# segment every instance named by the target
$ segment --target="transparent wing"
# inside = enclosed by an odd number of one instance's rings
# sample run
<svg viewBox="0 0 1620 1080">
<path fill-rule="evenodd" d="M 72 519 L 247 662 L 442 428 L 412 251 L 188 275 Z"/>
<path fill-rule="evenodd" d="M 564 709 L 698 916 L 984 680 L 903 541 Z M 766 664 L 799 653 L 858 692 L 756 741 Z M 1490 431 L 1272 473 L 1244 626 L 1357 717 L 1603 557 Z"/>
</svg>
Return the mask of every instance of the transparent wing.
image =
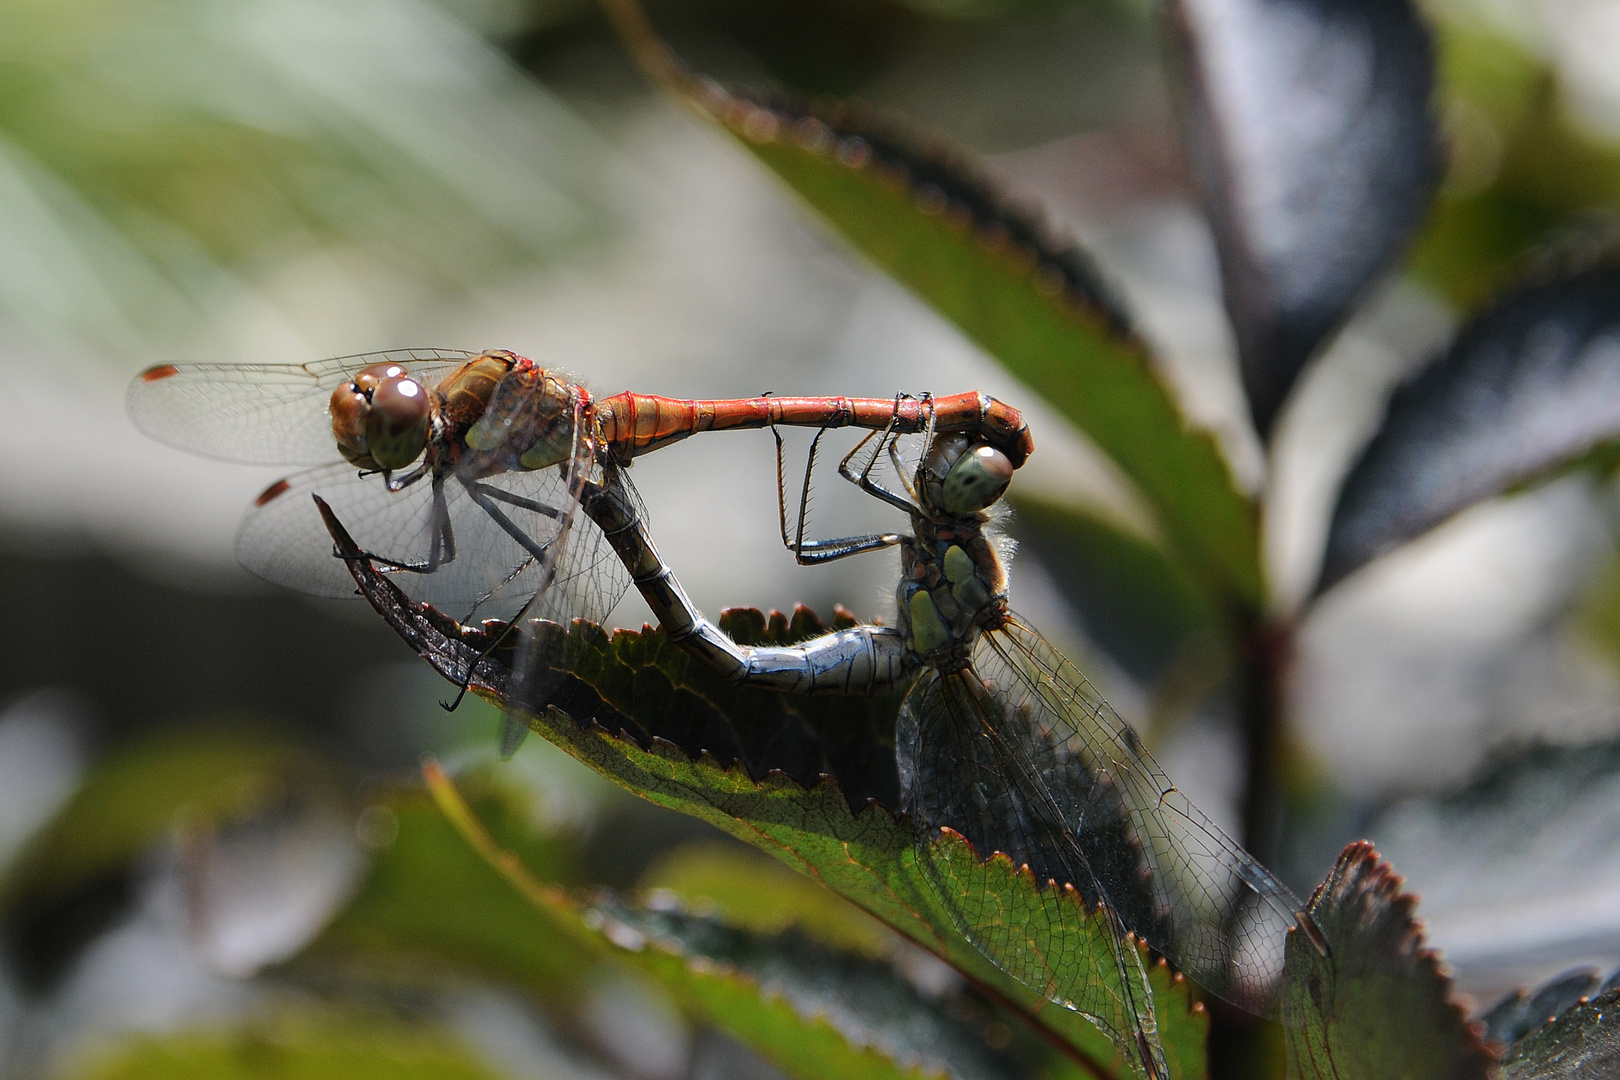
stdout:
<svg viewBox="0 0 1620 1080">
<path fill-rule="evenodd" d="M 248 464 L 316 465 L 337 459 L 327 401 L 335 388 L 372 363 L 402 363 L 415 377 L 431 386 L 477 353 L 427 348 L 362 354 L 299 365 L 234 364 L 216 363 L 156 366 L 135 378 L 127 394 L 127 409 L 139 429 L 160 442 L 199 455 Z"/>
<path fill-rule="evenodd" d="M 521 635 L 515 654 L 509 706 L 501 741 L 502 757 L 511 757 L 527 734 L 527 714 L 543 712 L 579 658 L 564 651 L 578 646 L 578 639 L 549 631 L 554 624 L 564 626 L 577 617 L 600 623 L 630 584 L 629 576 L 601 529 L 582 510 L 581 503 L 593 486 L 604 482 L 592 425 L 585 418 L 586 397 L 576 387 L 533 371 L 512 373 L 498 386 L 479 424 L 478 448 L 470 450 L 461 468 L 473 475 L 560 457 L 558 463 L 542 470 L 555 478 L 568 513 L 558 515 L 542 550 L 531 550 L 532 593 L 516 619 Z M 627 479 L 615 478 L 633 496 Z"/>
<path fill-rule="evenodd" d="M 355 587 L 342 561 L 334 557 L 330 540 L 310 495 L 324 498 L 363 550 L 377 558 L 412 599 L 430 603 L 458 619 L 512 618 L 527 607 L 560 623 L 578 617 L 603 620 L 628 586 L 628 577 L 598 529 L 567 529 L 576 502 L 561 468 L 505 473 L 471 484 L 454 475 L 437 486 L 427 477 L 401 490 L 389 491 L 381 475 L 362 476 L 351 464 L 337 464 L 306 471 L 274 484 L 249 510 L 238 533 L 237 550 L 241 564 L 260 577 L 303 592 L 325 596 L 351 596 Z M 544 564 L 554 554 L 556 567 Z"/>
<path fill-rule="evenodd" d="M 1027 911 L 1005 905 L 986 865 L 962 867 L 941 859 L 930 845 L 922 862 L 926 876 L 959 932 L 996 966 L 1059 1005 L 1082 1014 L 1106 1034 L 1149 1080 L 1168 1075 L 1158 1040 L 1153 1001 L 1139 951 L 1126 940 L 1126 925 L 1115 908 L 1097 903 L 1103 894 L 1086 859 L 1066 853 L 1063 868 L 1051 873 L 1052 858 L 1042 858 L 1065 832 L 1031 783 L 1032 763 L 1018 764 L 1019 751 L 1001 744 L 1023 742 L 1025 734 L 1011 732 L 1003 689 L 978 677 L 971 667 L 947 674 L 933 668 L 924 672 L 903 701 L 897 727 L 897 749 L 904 809 L 931 826 L 947 826 L 964 835 L 985 859 L 998 850 L 1031 868 L 1038 883 L 1074 884 L 1080 902 L 1068 890 L 1049 886 L 1038 893 L 1038 909 Z"/>
<path fill-rule="evenodd" d="M 1121 921 L 1207 990 L 1250 1011 L 1274 1017 L 1286 933 L 1303 906 L 1292 893 L 1208 818 L 1165 776 L 1131 730 L 1078 671 L 1036 632 L 1014 617 L 1003 629 L 982 634 L 969 669 L 944 679 L 941 692 L 906 720 L 899 749 L 908 805 L 930 823 L 958 828 L 986 854 L 997 849 L 1032 867 L 1038 879 L 1072 883 L 1089 902 L 1105 902 Z M 1043 958 L 1055 983 L 1083 982 L 1086 957 L 1065 955 L 1060 949 Z"/>
</svg>

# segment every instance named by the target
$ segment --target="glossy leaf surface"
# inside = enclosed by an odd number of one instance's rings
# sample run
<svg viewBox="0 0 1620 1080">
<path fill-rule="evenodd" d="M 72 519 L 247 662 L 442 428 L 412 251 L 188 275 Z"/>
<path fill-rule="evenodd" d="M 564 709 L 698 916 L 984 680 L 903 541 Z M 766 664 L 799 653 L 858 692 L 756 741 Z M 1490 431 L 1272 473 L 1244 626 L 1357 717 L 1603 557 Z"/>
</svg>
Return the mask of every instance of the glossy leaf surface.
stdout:
<svg viewBox="0 0 1620 1080">
<path fill-rule="evenodd" d="M 1308 908 L 1329 951 L 1327 957 L 1298 929 L 1289 934 L 1283 994 L 1289 1077 L 1299 1080 L 1485 1079 L 1494 1057 L 1454 1000 L 1435 954 L 1424 947 L 1421 930 L 1413 916 L 1416 899 L 1401 892 L 1401 880 L 1368 844 L 1360 841 L 1347 847 L 1326 882 L 1314 893 Z"/>
<path fill-rule="evenodd" d="M 1344 481 L 1331 524 L 1319 589 L 1327 588 L 1361 566 L 1439 524 L 1478 501 L 1542 481 L 1608 448 L 1620 437 L 1620 266 L 1610 261 L 1512 290 L 1466 326 L 1445 354 L 1392 396 L 1382 425 Z"/>
<path fill-rule="evenodd" d="M 1611 817 L 1620 793 L 1620 742 L 1610 740 L 1567 746 L 1533 745 L 1500 750 L 1486 768 L 1465 786 L 1442 797 L 1405 799 L 1367 824 L 1386 858 L 1406 869 L 1410 888 L 1424 897 L 1423 912 L 1431 941 L 1442 949 L 1461 983 L 1507 987 L 1544 978 L 1549 964 L 1580 964 L 1603 954 L 1593 949 L 1620 931 L 1620 913 L 1593 898 L 1620 895 L 1620 842 Z M 1538 1022 L 1557 1009 L 1537 1004 Z"/>
<path fill-rule="evenodd" d="M 986 1041 L 989 1025 L 1004 1023 L 989 1002 L 957 987 L 928 998 L 885 959 L 839 951 L 794 930 L 765 935 L 733 926 L 713 916 L 690 913 L 667 895 L 641 906 L 605 890 L 578 897 L 534 877 L 517 853 L 500 845 L 442 772 L 432 765 L 427 770 L 430 791 L 467 844 L 544 918 L 578 943 L 590 943 L 660 981 L 684 1007 L 750 1045 L 789 1074 L 811 1080 L 826 1076 L 884 1080 L 933 1075 L 990 1080 L 1018 1078 L 1038 1062 L 1065 1078 L 1076 1074 L 1074 1064 L 1053 1056 L 1039 1040 L 1014 1043 L 1009 1032 L 1000 1051 Z"/>
<path fill-rule="evenodd" d="M 607 633 L 578 621 L 570 631 L 555 627 L 541 655 L 566 658 L 566 674 L 549 712 L 530 721 L 535 731 L 624 787 L 658 804 L 701 818 L 804 871 L 995 993 L 1011 1006 L 1037 1013 L 1040 1024 L 1078 1059 L 1103 1075 L 1131 1075 L 1125 1057 L 1094 1025 L 1007 976 L 958 935 L 919 863 L 915 825 L 871 800 L 871 790 L 894 784 L 892 730 L 895 701 L 887 699 L 799 698 L 739 690 L 668 643 L 661 631 Z M 459 679 L 501 627 L 469 632 L 441 614 L 414 604 L 358 558 L 351 563 L 363 594 L 414 649 L 447 676 Z M 1013 872 L 1004 859 L 982 864 L 1003 910 L 1032 925 L 1031 943 L 1056 941 L 1073 955 L 1101 951 L 1107 921 L 1079 909 L 1077 897 L 1036 888 L 1029 874 Z M 1200 1077 L 1206 1020 L 1192 1008 L 1185 983 L 1166 981 L 1163 968 L 1154 968 L 1159 1028 L 1174 1075 Z M 731 611 L 722 623 L 739 640 L 787 641 L 820 622 L 803 610 L 794 619 Z M 509 679 L 510 652 L 498 647 L 472 668 L 472 689 L 498 702 Z M 952 864 L 977 861 L 950 848 L 961 843 L 946 837 L 934 854 Z"/>
<path fill-rule="evenodd" d="M 1174 0 L 1169 19 L 1179 57 L 1188 155 L 1201 181 L 1220 260 L 1226 305 L 1236 333 L 1245 388 L 1256 425 L 1265 434 L 1304 363 L 1339 325 L 1373 278 L 1403 249 L 1427 207 L 1440 172 L 1439 138 L 1430 103 L 1435 74 L 1430 35 L 1410 0 Z"/>
<path fill-rule="evenodd" d="M 1501 1080 L 1576 1080 L 1620 1074 L 1620 987 L 1615 987 L 1573 1005 L 1507 1048 L 1501 1067 Z"/>
</svg>

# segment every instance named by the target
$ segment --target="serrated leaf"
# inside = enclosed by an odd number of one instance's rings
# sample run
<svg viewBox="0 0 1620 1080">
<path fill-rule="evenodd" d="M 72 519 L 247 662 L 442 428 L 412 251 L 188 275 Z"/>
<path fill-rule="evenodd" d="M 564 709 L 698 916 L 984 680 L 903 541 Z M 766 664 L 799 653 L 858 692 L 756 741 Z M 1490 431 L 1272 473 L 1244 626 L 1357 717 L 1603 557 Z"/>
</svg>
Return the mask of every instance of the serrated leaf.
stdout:
<svg viewBox="0 0 1620 1080">
<path fill-rule="evenodd" d="M 1501 1064 L 1500 1080 L 1583 1080 L 1590 1077 L 1605 1077 L 1620 1074 L 1620 988 L 1613 988 L 1570 1007 L 1508 1048 Z"/>
<path fill-rule="evenodd" d="M 131 1037 L 107 1047 L 70 1074 L 82 1080 L 383 1080 L 496 1080 L 496 1076 L 450 1034 L 424 1031 L 422 1025 L 334 1016 L 328 1010 L 320 1016 L 277 1017 L 234 1028 L 208 1029 Z"/>
<path fill-rule="evenodd" d="M 853 106 L 828 107 L 736 96 L 708 82 L 692 90 L 692 100 L 753 152 L 861 253 L 924 299 L 1088 435 L 1130 477 L 1157 512 L 1176 549 L 1217 592 L 1255 608 L 1263 595 L 1256 516 L 1209 432 L 1191 427 L 1140 341 L 1081 249 L 1054 241 L 1039 222 L 1016 209 L 966 152 L 936 136 L 924 137 L 889 116 L 881 120 Z"/>
<path fill-rule="evenodd" d="M 1620 894 L 1620 838 L 1613 825 L 1613 808 L 1620 797 L 1620 742 L 1613 739 L 1570 746 L 1525 745 L 1499 749 L 1485 768 L 1465 786 L 1442 797 L 1403 799 L 1367 826 L 1389 859 L 1408 868 L 1410 886 L 1422 895 L 1428 934 L 1465 985 L 1501 987 L 1544 975 L 1548 963 L 1589 959 L 1593 942 L 1620 933 L 1620 915 L 1591 898 Z"/>
<path fill-rule="evenodd" d="M 1475 1025 L 1468 1024 L 1434 953 L 1425 948 L 1420 927 L 1413 915 L 1416 899 L 1401 892 L 1401 880 L 1365 841 L 1347 846 L 1327 880 L 1316 890 L 1307 909 L 1329 954 L 1324 955 L 1310 936 L 1295 928 L 1288 936 L 1282 996 L 1289 1078 L 1302 1080 L 1485 1080 L 1495 1059 Z"/>
<path fill-rule="evenodd" d="M 778 863 L 743 854 L 731 847 L 705 846 L 673 852 L 669 859 L 651 869 L 642 884 L 669 891 L 684 901 L 718 909 L 728 924 L 759 930 L 780 932 L 788 926 L 842 949 L 870 956 L 883 956 L 889 934 L 865 912 L 802 875 L 787 870 Z M 1164 1052 L 1173 1076 L 1202 1078 L 1207 1072 L 1205 1061 L 1209 1016 L 1199 1008 L 1161 1031 Z M 1148 970 L 1155 998 L 1160 1002 L 1185 1001 L 1185 981 L 1160 960 Z"/>
<path fill-rule="evenodd" d="M 607 890 L 576 898 L 535 878 L 517 854 L 500 846 L 444 774 L 431 764 L 426 771 L 431 793 L 465 840 L 542 914 L 577 937 L 589 937 L 664 984 L 682 1005 L 751 1046 L 791 1075 L 813 1080 L 828 1076 L 892 1080 L 942 1074 L 963 1080 L 1019 1077 L 1038 1062 L 1061 1076 L 1075 1075 L 1074 1064 L 1050 1056 L 1038 1042 L 1017 1047 L 1029 1061 L 994 1048 L 986 1041 L 1009 1042 L 993 1035 L 993 1026 L 1006 1024 L 989 1002 L 957 988 L 929 998 L 884 960 L 834 949 L 795 932 L 760 934 L 688 911 L 666 898 L 650 906 L 634 905 Z"/>
<path fill-rule="evenodd" d="M 1445 354 L 1392 396 L 1382 425 L 1344 481 L 1331 522 L 1318 591 L 1483 499 L 1536 484 L 1596 456 L 1608 456 L 1620 439 L 1620 265 L 1607 262 L 1513 289 L 1465 326 Z"/>
<path fill-rule="evenodd" d="M 1135 1048 L 1122 1053 L 1098 1028 L 998 969 L 959 935 L 921 866 L 915 826 L 867 797 L 857 808 L 840 784 L 839 770 L 851 766 L 858 781 L 893 769 L 893 702 L 835 697 L 807 698 L 740 690 L 672 645 L 660 631 L 607 633 L 580 620 L 569 630 L 541 627 L 550 637 L 536 654 L 569 659 L 548 713 L 531 719 L 532 729 L 619 784 L 651 801 L 706 820 L 810 875 L 1039 1021 L 1078 1058 L 1103 1075 L 1129 1075 Z M 468 678 L 474 692 L 500 702 L 510 676 L 511 646 L 488 647 L 506 636 L 500 623 L 475 632 L 410 599 L 360 558 L 350 561 L 362 593 L 416 651 L 450 679 Z M 1036 888 L 1027 874 L 999 874 L 1001 908 L 1031 920 L 1048 919 L 1041 940 L 1076 956 L 1096 952 L 1099 936 L 1112 932 L 1107 920 L 1080 908 L 1077 896 Z M 1201 1045 L 1203 1018 L 1193 1010 L 1185 984 L 1176 984 L 1155 1003 L 1163 1040 L 1181 1046 Z M 732 613 L 727 623 L 739 637 L 749 622 L 768 639 L 792 632 L 787 618 Z M 776 765 L 778 750 L 795 771 L 818 761 L 823 775 L 809 787 Z M 846 730 L 876 732 L 886 725 L 890 735 L 857 747 L 841 741 Z M 724 760 L 708 750 L 707 738 L 730 739 Z M 1114 974 L 1106 970 L 1082 975 L 1106 986 Z M 340 550 L 354 552 L 352 541 L 334 528 Z M 1191 1023 L 1198 1036 L 1175 1029 Z"/>
<path fill-rule="evenodd" d="M 1405 247 L 1429 203 L 1440 173 L 1440 143 L 1432 107 L 1434 60 L 1429 32 L 1408 0 L 1348 4 L 1329 0 L 1174 0 L 1169 21 L 1179 61 L 1188 156 L 1199 176 L 1219 253 L 1226 306 L 1236 334 L 1245 388 L 1257 427 L 1265 435 L 1304 363 L 1341 322 L 1374 277 Z"/>
<path fill-rule="evenodd" d="M 1582 967 L 1557 976 L 1536 989 L 1533 993 L 1522 988 L 1499 1002 L 1481 1017 L 1487 1037 L 1505 1046 L 1517 1041 L 1598 991 L 1604 978 L 1595 967 Z"/>
</svg>

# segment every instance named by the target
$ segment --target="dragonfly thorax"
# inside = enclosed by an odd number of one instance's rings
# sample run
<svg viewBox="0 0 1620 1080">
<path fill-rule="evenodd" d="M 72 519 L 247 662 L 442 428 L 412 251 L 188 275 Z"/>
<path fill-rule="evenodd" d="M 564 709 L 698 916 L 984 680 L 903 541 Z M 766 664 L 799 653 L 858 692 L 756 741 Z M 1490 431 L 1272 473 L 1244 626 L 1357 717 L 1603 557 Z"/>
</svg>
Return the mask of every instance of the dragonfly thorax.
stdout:
<svg viewBox="0 0 1620 1080">
<path fill-rule="evenodd" d="M 902 546 L 903 574 L 897 596 L 900 621 L 912 652 L 925 662 L 949 671 L 966 663 L 979 632 L 999 626 L 1007 619 L 1005 570 L 995 549 L 976 524 L 942 526 L 918 514 L 913 521 L 917 534 Z"/>
</svg>

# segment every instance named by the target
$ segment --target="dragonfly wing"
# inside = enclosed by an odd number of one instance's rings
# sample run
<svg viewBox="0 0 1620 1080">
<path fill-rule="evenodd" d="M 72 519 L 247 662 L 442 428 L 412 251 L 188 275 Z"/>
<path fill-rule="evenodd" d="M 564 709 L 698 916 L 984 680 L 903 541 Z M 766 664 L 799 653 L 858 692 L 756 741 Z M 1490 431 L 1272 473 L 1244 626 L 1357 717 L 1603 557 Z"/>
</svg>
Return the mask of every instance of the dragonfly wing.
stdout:
<svg viewBox="0 0 1620 1080">
<path fill-rule="evenodd" d="M 1139 951 L 1126 942 L 1125 926 L 1112 908 L 1097 909 L 1098 891 L 1083 858 L 1068 851 L 1062 868 L 1042 856 L 1061 829 L 1030 788 L 1028 772 L 997 745 L 1010 734 L 1000 688 L 979 678 L 971 668 L 947 674 L 929 668 L 917 681 L 901 705 L 896 738 L 904 807 L 928 826 L 947 826 L 965 836 L 985 858 L 998 851 L 1029 867 L 1041 889 L 1038 912 L 1006 908 L 984 865 L 965 868 L 942 863 L 931 851 L 923 859 L 925 874 L 958 930 L 993 964 L 1049 999 L 1090 1019 L 1149 1077 L 1167 1075 L 1159 1046 L 1152 997 Z M 1058 886 L 1084 880 L 1073 892 Z M 1096 933 L 1099 916 L 1107 930 Z"/>
<path fill-rule="evenodd" d="M 1286 935 L 1303 906 L 1291 892 L 1201 811 L 1169 779 L 1126 724 L 1077 669 L 1035 631 L 1014 617 L 1004 628 L 981 635 L 971 666 L 997 704 L 991 713 L 1001 729 L 987 733 L 988 751 L 1023 806 L 1023 816 L 1008 818 L 1006 827 L 989 826 L 986 840 L 1020 860 L 1107 902 L 1123 922 L 1205 989 L 1247 1010 L 1274 1017 Z"/>
<path fill-rule="evenodd" d="M 630 585 L 629 576 L 602 531 L 581 511 L 580 502 L 591 485 L 603 481 L 592 429 L 585 413 L 587 399 L 573 385 L 534 369 L 511 372 L 499 383 L 468 439 L 469 446 L 457 471 L 457 480 L 486 514 L 479 526 L 492 547 L 515 548 L 520 557 L 499 589 L 508 602 L 500 607 L 516 609 L 520 633 L 510 694 L 513 707 L 502 735 L 502 756 L 514 754 L 526 731 L 525 713 L 544 710 L 576 659 L 559 653 L 575 640 L 547 630 L 548 623 L 566 626 L 575 619 L 602 622 Z"/>
<path fill-rule="evenodd" d="M 165 444 L 204 456 L 246 464 L 314 465 L 333 461 L 338 455 L 332 432 L 328 403 L 332 391 L 368 365 L 385 362 L 401 363 L 417 379 L 431 386 L 476 354 L 453 350 L 415 349 L 363 354 L 298 365 L 204 363 L 154 366 L 135 378 L 127 394 L 127 408 L 139 430 Z"/>
<path fill-rule="evenodd" d="M 433 485 L 427 479 L 397 492 L 389 492 L 380 474 L 363 475 L 351 464 L 340 462 L 296 474 L 271 485 L 257 498 L 244 517 L 237 535 L 237 556 L 242 565 L 262 579 L 317 596 L 352 596 L 355 585 L 343 562 L 333 556 L 331 540 L 311 496 L 318 495 L 329 503 L 364 551 L 401 563 L 429 557 L 438 521 L 454 504 L 434 507 Z"/>
</svg>

